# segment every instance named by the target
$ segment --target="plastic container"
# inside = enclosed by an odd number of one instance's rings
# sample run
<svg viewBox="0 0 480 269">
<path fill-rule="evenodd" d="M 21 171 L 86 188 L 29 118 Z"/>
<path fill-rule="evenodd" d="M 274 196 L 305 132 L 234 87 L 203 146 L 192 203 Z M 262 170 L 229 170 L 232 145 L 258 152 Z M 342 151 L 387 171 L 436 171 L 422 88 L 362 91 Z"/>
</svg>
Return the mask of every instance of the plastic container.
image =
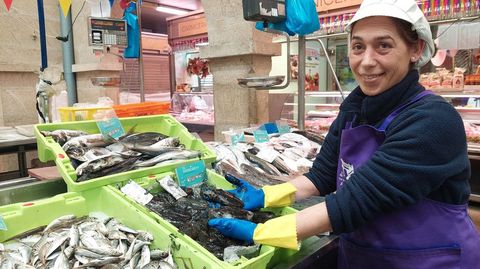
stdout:
<svg viewBox="0 0 480 269">
<path fill-rule="evenodd" d="M 102 110 L 106 110 L 113 109 L 110 107 L 62 107 L 58 108 L 58 112 L 59 110 L 60 118 L 61 122 L 80 121 L 89 120 L 93 120 L 94 118 L 93 116 L 97 111 Z"/>
<path fill-rule="evenodd" d="M 240 132 L 241 133 L 245 133 L 245 132 L 254 134 L 252 133 L 259 127 L 249 127 L 251 128 L 246 128 L 238 130 L 234 130 L 224 131 L 222 133 L 224 136 L 225 142 L 229 144 L 232 144 L 232 137 L 236 134 Z M 252 135 L 250 135 L 244 134 L 245 140 L 245 142 L 249 143 L 250 142 L 255 142 L 255 137 Z"/>
<path fill-rule="evenodd" d="M 117 105 L 112 106 L 116 113 L 118 117 L 132 117 L 149 115 L 168 114 L 170 110 L 170 102 L 145 102 L 141 103 L 133 103 L 129 104 Z"/>
<path fill-rule="evenodd" d="M 154 212 L 142 205 L 131 199 L 120 191 L 120 188 L 125 185 L 127 181 L 123 182 L 119 182 L 113 185 L 107 187 L 112 189 L 112 191 L 124 196 L 125 200 L 129 201 L 141 211 L 163 225 L 167 229 L 178 237 L 181 238 L 191 246 L 195 248 L 208 258 L 213 260 L 221 266 L 217 268 L 231 268 L 254 269 L 261 269 L 266 268 L 276 251 L 281 251 L 277 248 L 266 245 L 262 245 L 258 256 L 250 259 L 243 257 L 239 260 L 231 264 L 224 261 L 220 260 L 197 242 L 188 236 L 181 232 L 174 226 Z M 151 193 L 163 191 L 161 187 L 157 185 L 155 179 L 161 179 L 168 175 L 173 176 L 175 172 L 166 172 L 161 174 L 140 178 L 134 179 L 134 181 L 144 188 L 149 189 Z M 227 189 L 232 189 L 235 187 L 223 178 L 224 177 L 212 171 L 207 169 L 208 182 L 214 185 L 218 188 Z M 296 212 L 294 208 L 287 207 L 281 208 L 273 208 L 267 210 L 279 215 L 290 214 Z M 297 251 L 287 250 L 281 254 L 284 255 L 291 255 Z M 151 189 L 152 185 L 156 185 L 157 189 Z M 194 264 L 193 269 L 198 267 Z"/>
<path fill-rule="evenodd" d="M 82 193 L 67 193 L 54 196 L 50 198 L 24 203 L 18 203 L 0 207 L 0 215 L 3 218 L 8 230 L 4 231 L 0 231 L 0 242 L 4 242 L 15 236 L 38 227 L 46 225 L 56 218 L 64 215 L 73 214 L 78 217 L 87 215 L 91 212 L 102 212 L 117 219 L 121 223 L 134 229 L 146 231 L 150 233 L 154 236 L 154 240 L 150 246 L 152 248 L 158 248 L 166 250 L 171 248 L 174 261 L 180 269 L 195 268 L 202 268 L 215 269 L 221 267 L 202 253 L 187 243 L 182 239 L 177 237 L 164 227 L 151 218 L 139 211 L 130 203 L 106 187 L 86 191 Z"/>
<path fill-rule="evenodd" d="M 60 129 L 81 130 L 92 134 L 100 132 L 99 131 L 95 121 L 84 121 L 78 122 L 43 124 L 35 125 L 35 135 L 37 139 L 38 157 L 43 162 L 53 160 L 56 164 L 57 168 L 67 185 L 68 191 L 82 191 L 118 182 L 124 181 L 131 178 L 138 178 L 167 171 L 171 171 L 176 167 L 186 163 L 198 160 L 197 158 L 188 160 L 180 160 L 174 163 L 155 166 L 106 176 L 92 179 L 82 182 L 76 182 L 77 176 L 69 158 L 60 145 L 54 141 L 51 137 L 44 137 L 39 131 L 51 131 Z M 190 134 L 186 128 L 173 117 L 167 114 L 165 115 L 150 116 L 131 118 L 122 118 L 120 121 L 126 131 L 135 126 L 135 132 L 143 132 L 152 131 L 159 132 L 166 135 L 178 137 L 180 141 L 187 149 L 196 150 L 202 152 L 201 160 L 202 158 L 207 165 L 215 161 L 216 157 L 214 152 L 199 139 Z"/>
</svg>

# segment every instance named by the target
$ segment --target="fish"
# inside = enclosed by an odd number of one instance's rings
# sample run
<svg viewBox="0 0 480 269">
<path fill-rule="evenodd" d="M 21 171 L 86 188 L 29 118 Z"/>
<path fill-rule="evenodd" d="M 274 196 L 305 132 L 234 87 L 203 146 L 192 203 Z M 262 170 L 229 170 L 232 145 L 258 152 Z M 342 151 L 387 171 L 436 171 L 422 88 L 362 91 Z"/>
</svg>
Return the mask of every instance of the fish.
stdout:
<svg viewBox="0 0 480 269">
<path fill-rule="evenodd" d="M 74 215 L 65 215 L 55 219 L 52 221 L 44 228 L 43 233 L 44 234 L 50 231 L 52 231 L 58 228 L 65 227 L 72 224 L 73 222 L 77 220 L 77 217 Z"/>
<path fill-rule="evenodd" d="M 253 178 L 256 180 L 257 184 L 262 186 L 269 185 L 274 185 L 282 183 L 289 180 L 289 178 L 288 177 L 271 175 L 264 172 L 260 171 L 254 167 L 249 165 L 243 164 L 242 166 L 244 170 L 246 175 L 247 175 L 246 178 Z"/>
<path fill-rule="evenodd" d="M 77 160 L 83 162 L 97 158 L 101 156 L 107 155 L 111 154 L 111 151 L 105 148 L 99 147 L 88 148 L 84 147 L 73 147 L 66 152 L 69 157 Z"/>
<path fill-rule="evenodd" d="M 124 161 L 123 157 L 113 154 L 108 154 L 110 155 L 105 155 L 93 160 L 88 161 L 83 163 L 77 167 L 76 172 L 77 175 L 80 176 L 83 174 L 89 173 L 93 173 L 101 170 L 102 169 L 110 167 L 123 161 Z"/>
<path fill-rule="evenodd" d="M 131 229 L 113 219 L 90 217 L 98 214 L 76 218 L 72 215 L 61 216 L 42 229 L 37 231 L 43 235 L 36 234 L 0 244 L 0 268 L 24 268 L 28 269 L 37 268 L 53 268 L 57 269 L 72 268 L 84 268 L 93 267 L 106 269 L 111 268 L 122 268 L 117 265 L 124 263 L 127 250 L 130 250 L 130 257 L 134 257 L 135 268 L 144 267 L 151 263 L 170 257 L 169 250 L 156 249 L 151 254 L 150 245 L 154 239 L 153 235 L 145 231 Z M 128 233 L 128 237 L 133 236 L 132 241 L 122 239 L 118 240 L 109 240 L 102 234 L 105 227 L 110 230 L 123 230 Z M 76 246 L 70 246 L 71 242 L 77 230 L 80 235 L 80 243 Z M 21 242 L 28 242 L 28 245 Z M 69 228 L 67 222 L 71 224 Z M 38 242 L 33 242 L 34 238 Z"/>
<path fill-rule="evenodd" d="M 90 261 L 86 263 L 76 267 L 74 267 L 74 269 L 76 268 L 81 269 L 79 268 L 98 267 L 108 264 L 113 264 L 118 263 L 124 260 L 124 258 L 122 257 L 106 257 L 108 258 L 103 258 Z"/>
<path fill-rule="evenodd" d="M 246 152 L 244 153 L 246 158 L 253 163 L 257 164 L 262 170 L 271 175 L 279 176 L 282 174 L 276 167 L 260 158 L 248 152 Z M 241 167 L 243 167 L 242 164 Z"/>
<path fill-rule="evenodd" d="M 254 214 L 253 212 L 237 207 L 229 206 L 222 206 L 219 208 L 210 208 L 208 212 L 209 218 L 232 218 L 250 220 L 253 218 Z"/>
<path fill-rule="evenodd" d="M 231 193 L 221 189 L 215 189 L 206 187 L 206 188 L 202 190 L 202 195 L 205 200 L 215 203 L 218 203 L 227 206 L 234 206 L 242 208 L 244 204 L 242 200 L 241 200 Z"/>
<path fill-rule="evenodd" d="M 293 133 L 301 135 L 313 142 L 317 143 L 320 145 L 322 145 L 325 139 L 325 136 L 317 133 L 310 130 L 303 130 L 305 131 L 295 130 L 297 131 L 293 131 Z"/>
<path fill-rule="evenodd" d="M 96 172 L 82 174 L 80 177 L 77 177 L 77 182 L 80 182 L 91 179 L 105 176 L 123 172 L 131 170 L 133 168 L 139 157 L 132 157 L 128 159 L 127 159 L 109 167 L 103 169 Z"/>
<path fill-rule="evenodd" d="M 75 137 L 67 141 L 62 147 L 62 149 L 66 152 L 75 148 L 85 147 L 88 148 L 97 147 L 101 147 L 105 146 L 114 142 L 113 140 L 109 139 L 104 139 L 103 135 L 101 134 L 89 134 L 91 135 L 86 135 Z"/>
<path fill-rule="evenodd" d="M 58 129 L 60 130 L 48 131 L 40 131 L 43 136 L 48 137 L 52 137 L 54 141 L 58 143 L 62 146 L 63 145 L 69 140 L 74 137 L 83 136 L 88 135 L 88 133 L 83 131 L 75 130 L 70 130 Z"/>
<path fill-rule="evenodd" d="M 120 142 L 123 143 L 128 149 L 143 153 L 148 155 L 155 156 L 168 151 L 175 149 L 180 146 L 180 140 L 176 137 L 169 137 L 155 143 L 151 145 L 145 146 L 126 143 Z"/>
<path fill-rule="evenodd" d="M 280 171 L 288 175 L 293 176 L 298 175 L 298 172 L 289 168 L 289 166 L 279 157 L 277 157 L 273 160 L 272 165 L 273 165 Z"/>
<path fill-rule="evenodd" d="M 195 158 L 200 158 L 202 153 L 197 151 L 186 150 L 182 149 L 174 148 L 172 150 L 158 155 L 150 159 L 135 164 L 135 167 L 149 167 L 168 160 L 183 160 Z"/>
<path fill-rule="evenodd" d="M 125 144 L 131 144 L 134 146 L 148 146 L 153 144 L 166 138 L 168 138 L 168 136 L 157 132 L 144 132 L 140 133 L 135 133 L 127 136 L 120 139 L 121 142 Z"/>
</svg>

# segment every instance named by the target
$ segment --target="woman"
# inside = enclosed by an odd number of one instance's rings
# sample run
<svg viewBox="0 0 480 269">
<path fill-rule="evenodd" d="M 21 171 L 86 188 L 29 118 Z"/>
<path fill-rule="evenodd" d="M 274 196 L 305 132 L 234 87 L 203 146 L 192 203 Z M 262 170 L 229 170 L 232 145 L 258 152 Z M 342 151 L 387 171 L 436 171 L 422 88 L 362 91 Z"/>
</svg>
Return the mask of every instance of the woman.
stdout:
<svg viewBox="0 0 480 269">
<path fill-rule="evenodd" d="M 287 183 L 256 190 L 243 181 L 227 176 L 228 180 L 240 186 L 232 192 L 244 201 L 246 209 L 287 205 L 296 200 L 315 195 L 327 196 L 324 202 L 305 209 L 295 214 L 279 217 L 258 225 L 244 220 L 228 219 L 211 219 L 208 224 L 226 235 L 240 239 L 295 249 L 299 240 L 328 230 L 340 235 L 338 267 L 346 268 L 477 268 L 480 263 L 480 237 L 467 213 L 467 204 L 470 190 L 468 182 L 470 171 L 464 127 L 461 118 L 454 108 L 440 97 L 426 90 L 418 83 L 419 75 L 416 69 L 428 62 L 434 50 L 433 41 L 428 23 L 414 0 L 365 0 L 348 26 L 349 36 L 349 60 L 351 68 L 359 85 L 340 106 L 340 113 L 331 128 L 310 172 Z"/>
</svg>

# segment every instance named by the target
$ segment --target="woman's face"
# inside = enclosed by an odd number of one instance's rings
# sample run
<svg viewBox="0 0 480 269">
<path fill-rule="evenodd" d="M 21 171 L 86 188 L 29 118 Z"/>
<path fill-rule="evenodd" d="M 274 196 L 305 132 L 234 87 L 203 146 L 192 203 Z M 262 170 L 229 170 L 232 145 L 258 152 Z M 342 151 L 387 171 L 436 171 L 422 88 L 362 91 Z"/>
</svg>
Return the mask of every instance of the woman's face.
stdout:
<svg viewBox="0 0 480 269">
<path fill-rule="evenodd" d="M 388 17 L 380 16 L 375 17 L 368 17 L 355 23 L 351 33 L 351 38 L 349 46 L 349 58 L 350 66 L 364 94 L 371 96 L 377 95 L 389 89 L 401 81 L 406 75 L 410 68 L 410 63 L 419 59 L 423 46 L 423 42 L 419 45 L 412 46 L 407 44 L 398 32 L 394 20 Z"/>
</svg>

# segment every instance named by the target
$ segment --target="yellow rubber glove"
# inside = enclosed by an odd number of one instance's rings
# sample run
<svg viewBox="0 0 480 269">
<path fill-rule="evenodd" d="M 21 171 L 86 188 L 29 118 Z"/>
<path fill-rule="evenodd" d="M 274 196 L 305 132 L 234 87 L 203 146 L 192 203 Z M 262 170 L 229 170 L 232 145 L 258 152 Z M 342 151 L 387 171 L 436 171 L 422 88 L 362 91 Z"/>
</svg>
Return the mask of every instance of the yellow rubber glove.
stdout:
<svg viewBox="0 0 480 269">
<path fill-rule="evenodd" d="M 264 186 L 262 189 L 264 193 L 264 207 L 280 207 L 287 206 L 291 204 L 295 201 L 295 193 L 297 190 L 295 186 L 288 182 L 280 184 L 269 186 Z"/>
<path fill-rule="evenodd" d="M 297 239 L 296 222 L 296 214 L 290 214 L 269 220 L 263 224 L 258 224 L 253 233 L 253 240 L 257 243 L 286 248 L 298 250 L 299 248 L 299 244 Z"/>
<path fill-rule="evenodd" d="M 228 218 L 216 218 L 209 220 L 208 225 L 213 228 L 217 229 L 221 233 L 226 236 L 252 243 L 265 244 L 273 246 L 298 250 L 299 248 L 299 244 L 297 240 L 296 221 L 296 213 L 287 215 L 269 220 L 263 224 L 256 224 L 247 220 Z"/>
</svg>

